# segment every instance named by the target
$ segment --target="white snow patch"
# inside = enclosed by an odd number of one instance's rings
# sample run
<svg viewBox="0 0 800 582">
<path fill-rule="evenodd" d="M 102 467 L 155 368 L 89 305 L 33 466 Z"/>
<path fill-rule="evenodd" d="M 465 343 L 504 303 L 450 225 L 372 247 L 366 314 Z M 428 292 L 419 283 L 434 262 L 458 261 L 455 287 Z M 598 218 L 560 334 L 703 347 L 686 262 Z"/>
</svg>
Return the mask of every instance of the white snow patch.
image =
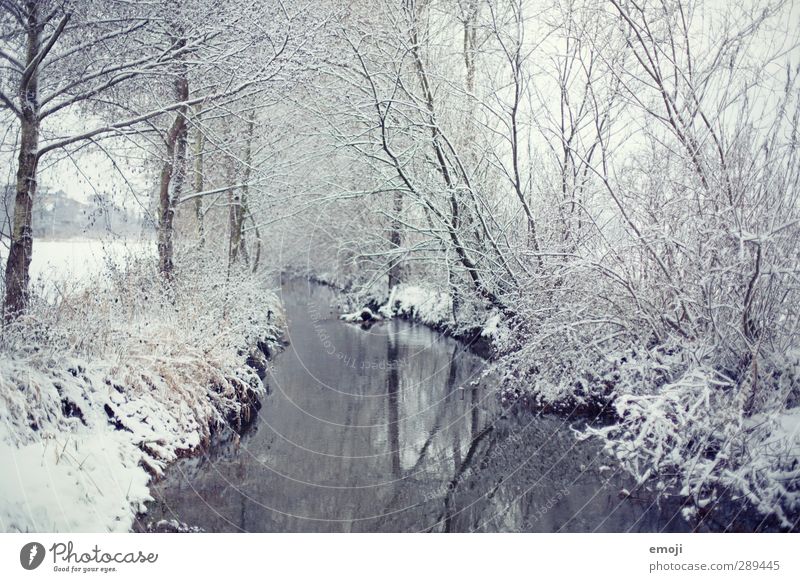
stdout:
<svg viewBox="0 0 800 582">
<path fill-rule="evenodd" d="M 34 240 L 30 269 L 31 280 L 41 286 L 48 293 L 68 283 L 71 286 L 85 286 L 92 278 L 110 267 L 124 269 L 132 256 L 152 256 L 155 252 L 155 244 L 149 241 L 113 239 L 109 240 L 76 238 L 56 241 L 52 240 Z M 0 263 L 5 264 L 7 250 L 0 246 Z"/>
<path fill-rule="evenodd" d="M 346 322 L 353 323 L 362 322 L 377 321 L 384 318 L 378 313 L 373 312 L 369 307 L 365 307 L 354 312 L 341 315 L 340 319 Z"/>
<path fill-rule="evenodd" d="M 502 315 L 499 313 L 495 313 L 487 319 L 483 327 L 481 334 L 482 337 L 493 338 L 497 336 L 499 332 L 500 327 L 502 320 Z"/>
<path fill-rule="evenodd" d="M 393 288 L 386 302 L 379 310 L 380 315 L 389 318 L 397 316 L 408 317 L 429 325 L 439 325 L 448 323 L 452 321 L 452 300 L 448 294 L 425 287 L 406 284 L 402 284 Z"/>
<path fill-rule="evenodd" d="M 147 485 L 149 476 L 138 464 L 143 453 L 129 441 L 123 433 L 107 428 L 95 431 L 83 431 L 37 442 L 19 448 L 0 442 L 0 463 L 4 468 L 4 477 L 0 484 L 0 497 L 3 501 L 0 522 L 3 531 L 127 532 L 131 528 L 135 511 L 144 509 L 144 502 L 151 499 Z"/>
</svg>

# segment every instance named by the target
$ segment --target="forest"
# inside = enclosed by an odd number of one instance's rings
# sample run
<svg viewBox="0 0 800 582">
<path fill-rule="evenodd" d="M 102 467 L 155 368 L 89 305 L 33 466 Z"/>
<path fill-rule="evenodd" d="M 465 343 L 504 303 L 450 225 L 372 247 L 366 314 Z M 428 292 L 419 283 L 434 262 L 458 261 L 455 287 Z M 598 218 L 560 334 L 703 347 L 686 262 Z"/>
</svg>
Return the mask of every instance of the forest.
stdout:
<svg viewBox="0 0 800 582">
<path fill-rule="evenodd" d="M 800 309 L 800 8 L 785 0 L 152 0 L 0 0 L 0 182 L 6 186 L 0 241 L 2 309 L 0 340 L 0 464 L 17 469 L 0 483 L 0 525 L 3 531 L 128 531 L 150 498 L 150 486 L 177 460 L 210 445 L 222 425 L 239 430 L 271 404 L 262 380 L 278 352 L 292 349 L 278 277 L 293 276 L 335 289 L 347 321 L 380 326 L 395 318 L 415 322 L 462 342 L 485 344 L 491 356 L 482 375 L 500 405 L 519 414 L 592 418 L 573 430 L 575 442 L 596 442 L 608 464 L 654 496 L 680 499 L 680 519 L 694 524 L 732 502 L 782 530 L 796 530 L 800 516 Z M 106 238 L 127 248 L 98 271 L 59 280 L 34 268 L 43 248 L 35 210 L 43 193 L 64 189 L 77 176 L 85 193 L 136 216 L 136 228 L 106 228 Z"/>
</svg>

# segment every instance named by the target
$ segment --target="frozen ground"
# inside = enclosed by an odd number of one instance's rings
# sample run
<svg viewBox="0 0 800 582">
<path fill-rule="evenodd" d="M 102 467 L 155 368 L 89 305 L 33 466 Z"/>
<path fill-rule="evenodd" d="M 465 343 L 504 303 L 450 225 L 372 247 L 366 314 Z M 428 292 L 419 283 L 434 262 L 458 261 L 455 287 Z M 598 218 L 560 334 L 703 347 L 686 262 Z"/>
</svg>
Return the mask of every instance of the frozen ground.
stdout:
<svg viewBox="0 0 800 582">
<path fill-rule="evenodd" d="M 143 507 L 142 503 L 150 498 L 147 483 L 149 479 L 138 463 L 141 453 L 117 431 L 106 430 L 64 435 L 18 447 L 0 442 L 0 462 L 4 468 L 4 475 L 0 485 L 1 508 L 0 529 L 5 532 L 25 531 L 89 532 L 128 531 L 132 522 L 132 509 Z"/>
</svg>

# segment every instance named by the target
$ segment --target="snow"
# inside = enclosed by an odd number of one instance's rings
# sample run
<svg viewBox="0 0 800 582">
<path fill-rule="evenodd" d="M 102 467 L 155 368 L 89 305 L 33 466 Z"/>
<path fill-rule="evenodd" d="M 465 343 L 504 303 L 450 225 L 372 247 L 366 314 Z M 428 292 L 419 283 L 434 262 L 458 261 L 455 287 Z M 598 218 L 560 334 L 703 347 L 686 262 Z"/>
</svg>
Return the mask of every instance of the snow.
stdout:
<svg viewBox="0 0 800 582">
<path fill-rule="evenodd" d="M 94 276 L 109 268 L 124 268 L 132 256 L 142 256 L 153 255 L 155 251 L 154 243 L 147 241 L 116 239 L 91 239 L 75 238 L 64 240 L 34 240 L 30 269 L 32 283 L 48 294 L 67 285 L 74 287 L 84 286 Z M 8 250 L 0 246 L 0 264 L 5 265 Z"/>
<path fill-rule="evenodd" d="M 471 333 L 475 328 L 480 329 L 480 335 L 492 341 L 506 338 L 507 334 L 502 313 L 492 311 L 486 318 L 482 310 L 460 314 L 458 324 L 453 318 L 453 303 L 451 295 L 426 285 L 399 284 L 392 289 L 387 296 L 368 293 L 364 295 L 354 294 L 348 307 L 365 302 L 380 305 L 376 311 L 363 307 L 339 316 L 344 322 L 361 323 L 369 321 L 377 321 L 399 317 L 412 320 L 440 330 L 446 330 L 456 335 L 465 330 Z"/>
<path fill-rule="evenodd" d="M 792 516 L 800 507 L 800 408 L 783 409 L 783 397 L 765 405 L 766 411 L 749 416 L 745 413 L 741 395 L 744 390 L 707 365 L 684 369 L 678 377 L 654 391 L 641 394 L 620 394 L 614 403 L 619 420 L 613 425 L 600 428 L 589 427 L 584 434 L 599 436 L 605 443 L 606 448 L 640 484 L 653 479 L 659 492 L 674 488 L 701 508 L 716 500 L 721 492 L 746 498 L 754 508 L 766 515 L 772 514 L 787 528 L 792 527 Z"/>
<path fill-rule="evenodd" d="M 361 322 L 368 322 L 382 319 L 383 318 L 367 307 L 361 309 L 354 312 L 341 315 L 340 319 L 346 322 L 352 323 Z"/>
<path fill-rule="evenodd" d="M 502 320 L 502 316 L 500 313 L 496 313 L 489 317 L 485 323 L 481 332 L 481 336 L 487 338 L 492 338 L 497 337 L 500 331 L 500 327 Z"/>
<path fill-rule="evenodd" d="M 265 391 L 255 371 L 244 365 L 247 355 L 258 340 L 277 350 L 283 317 L 278 299 L 257 276 L 243 276 L 229 283 L 223 270 L 198 266 L 178 270 L 172 295 L 167 295 L 151 260 L 132 257 L 127 269 L 97 267 L 88 256 L 84 264 L 82 291 L 68 292 L 56 303 L 33 301 L 29 313 L 10 325 L 0 339 L 0 461 L 7 476 L 0 485 L 0 525 L 3 531 L 128 531 L 149 496 L 147 485 L 151 477 L 161 475 L 171 461 L 206 444 L 214 428 L 246 421 L 250 401 Z M 50 257 L 91 249 L 92 245 L 57 247 Z M 49 263 L 57 270 L 65 265 Z"/>
<path fill-rule="evenodd" d="M 4 479 L 0 491 L 0 523 L 5 531 L 127 531 L 148 497 L 147 483 L 151 475 L 159 475 L 183 451 L 192 451 L 209 439 L 211 424 L 225 424 L 227 412 L 236 410 L 239 393 L 248 387 L 258 394 L 263 390 L 255 377 L 221 363 L 207 362 L 187 356 L 182 362 L 168 356 L 127 362 L 109 357 L 91 361 L 68 358 L 60 361 L 1 357 L 0 368 L 0 461 L 13 478 Z M 204 371 L 220 376 L 215 381 L 226 388 L 221 396 L 210 394 L 211 379 Z"/>
<path fill-rule="evenodd" d="M 379 314 L 387 318 L 398 316 L 411 318 L 429 325 L 440 325 L 452 321 L 452 301 L 449 295 L 427 287 L 405 284 L 401 284 L 392 289 L 386 302 L 379 310 Z"/>
<path fill-rule="evenodd" d="M 4 478 L 0 484 L 0 496 L 3 510 L 0 514 L 0 528 L 4 531 L 126 532 L 132 527 L 133 509 L 144 509 L 143 503 L 150 499 L 147 483 L 149 478 L 139 465 L 142 452 L 130 443 L 121 432 L 106 429 L 101 431 L 70 435 L 65 438 L 53 438 L 18 448 L 7 444 L 0 444 L 0 463 L 4 468 Z"/>
<path fill-rule="evenodd" d="M 800 458 L 800 408 L 793 408 L 782 413 L 778 418 L 778 428 L 774 433 L 777 439 L 790 445 L 795 452 L 796 456 Z"/>
<path fill-rule="evenodd" d="M 27 359 L 0 354 L 0 460 L 8 476 L 0 485 L 0 525 L 5 531 L 127 531 L 131 526 L 134 514 L 149 497 L 147 486 L 148 476 L 141 464 L 144 456 L 132 433 L 116 430 L 109 424 L 104 405 L 111 402 L 110 392 L 101 377 L 111 369 L 102 362 L 90 371 L 72 359 L 58 362 L 35 358 Z"/>
</svg>

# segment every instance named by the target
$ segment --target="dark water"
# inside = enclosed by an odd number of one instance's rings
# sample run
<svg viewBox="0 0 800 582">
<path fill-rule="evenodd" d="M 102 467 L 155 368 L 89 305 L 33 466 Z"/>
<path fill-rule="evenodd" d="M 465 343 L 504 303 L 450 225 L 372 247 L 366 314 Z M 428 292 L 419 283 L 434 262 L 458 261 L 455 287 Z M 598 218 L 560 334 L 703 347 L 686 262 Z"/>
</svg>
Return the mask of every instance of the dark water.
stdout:
<svg viewBox="0 0 800 582">
<path fill-rule="evenodd" d="M 179 461 L 153 490 L 156 501 L 151 503 L 146 521 L 174 520 L 210 531 L 306 532 L 389 531 L 680 531 L 688 528 L 674 506 L 655 505 L 648 495 L 638 493 L 592 442 L 577 442 L 570 427 L 579 421 L 503 411 L 497 404 L 491 380 L 478 381 L 485 363 L 461 344 L 421 326 L 399 321 L 379 324 L 367 330 L 339 321 L 332 306 L 336 298 L 329 289 L 294 280 L 283 286 L 283 299 L 288 313 L 290 346 L 276 358 L 267 380 L 270 390 L 258 419 L 240 441 L 220 442 L 202 457 Z M 634 492 L 632 497 L 619 496 L 623 486 Z"/>
</svg>

